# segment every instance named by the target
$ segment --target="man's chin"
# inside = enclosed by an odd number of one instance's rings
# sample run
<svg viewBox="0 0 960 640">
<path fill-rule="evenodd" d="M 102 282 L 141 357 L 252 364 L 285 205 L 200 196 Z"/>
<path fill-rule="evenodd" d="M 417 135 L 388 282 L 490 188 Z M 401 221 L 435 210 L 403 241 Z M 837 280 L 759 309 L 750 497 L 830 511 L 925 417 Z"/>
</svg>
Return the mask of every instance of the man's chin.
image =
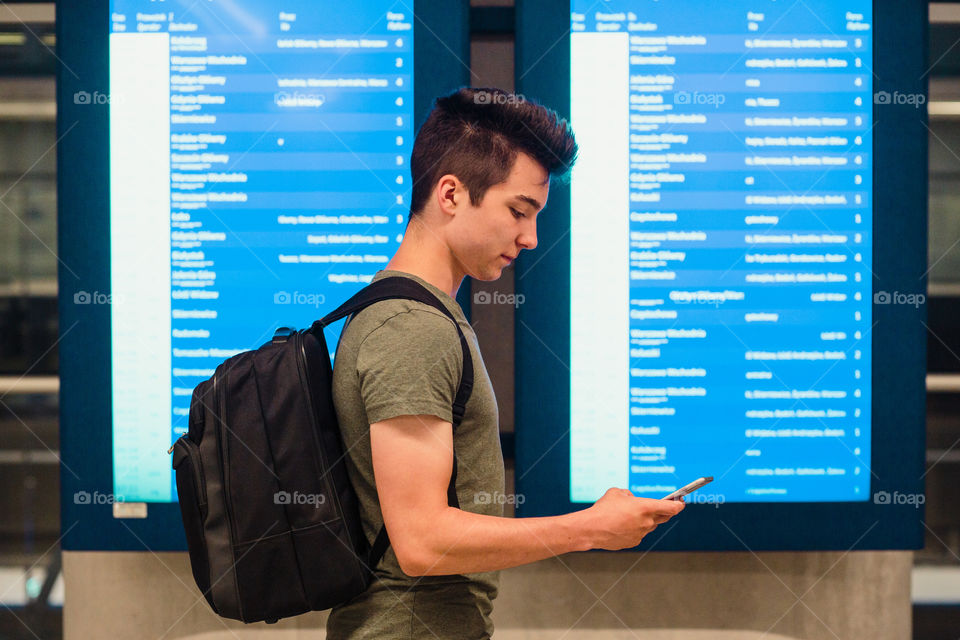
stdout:
<svg viewBox="0 0 960 640">
<path fill-rule="evenodd" d="M 498 280 L 501 276 L 505 267 L 501 266 L 494 266 L 484 271 L 476 274 L 470 274 L 470 277 L 477 280 L 490 282 Z"/>
</svg>

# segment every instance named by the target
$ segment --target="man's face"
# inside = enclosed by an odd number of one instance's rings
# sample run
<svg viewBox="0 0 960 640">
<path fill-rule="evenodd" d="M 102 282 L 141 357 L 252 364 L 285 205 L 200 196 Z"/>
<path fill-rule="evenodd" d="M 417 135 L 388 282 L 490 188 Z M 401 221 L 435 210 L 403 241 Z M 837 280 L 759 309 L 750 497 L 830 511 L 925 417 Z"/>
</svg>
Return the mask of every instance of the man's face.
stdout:
<svg viewBox="0 0 960 640">
<path fill-rule="evenodd" d="M 541 165 L 526 154 L 520 152 L 506 180 L 489 188 L 478 206 L 473 206 L 465 190 L 458 194 L 455 217 L 448 226 L 447 243 L 466 274 L 479 280 L 490 281 L 498 279 L 504 270 L 523 249 L 533 249 L 537 246 L 536 217 L 546 204 L 549 191 L 549 175 Z"/>
</svg>

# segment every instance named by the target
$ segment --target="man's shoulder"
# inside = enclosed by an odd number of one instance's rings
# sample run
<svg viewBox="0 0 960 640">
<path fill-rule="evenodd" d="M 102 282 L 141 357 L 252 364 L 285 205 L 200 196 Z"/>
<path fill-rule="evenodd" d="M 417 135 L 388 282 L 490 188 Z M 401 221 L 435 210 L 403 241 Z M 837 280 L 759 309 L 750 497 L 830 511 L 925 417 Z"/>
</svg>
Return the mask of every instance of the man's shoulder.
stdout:
<svg viewBox="0 0 960 640">
<path fill-rule="evenodd" d="M 445 334 L 453 329 L 453 320 L 439 310 L 427 304 L 418 301 L 406 299 L 391 299 L 374 303 L 353 315 L 343 333 L 341 341 L 346 344 L 360 344 L 373 334 L 384 335 L 393 335 L 401 339 L 405 336 L 413 337 L 419 334 L 433 335 L 437 332 Z"/>
</svg>

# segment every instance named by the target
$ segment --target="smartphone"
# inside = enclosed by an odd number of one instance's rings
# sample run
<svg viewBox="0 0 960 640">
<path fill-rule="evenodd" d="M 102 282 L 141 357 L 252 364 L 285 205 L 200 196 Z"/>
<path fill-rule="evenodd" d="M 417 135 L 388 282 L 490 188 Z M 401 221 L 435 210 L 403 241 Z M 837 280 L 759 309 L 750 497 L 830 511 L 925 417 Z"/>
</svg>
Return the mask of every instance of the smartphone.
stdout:
<svg viewBox="0 0 960 640">
<path fill-rule="evenodd" d="M 661 499 L 668 500 L 677 500 L 682 497 L 687 495 L 713 481 L 712 475 L 707 477 L 702 477 L 671 493 Z"/>
</svg>

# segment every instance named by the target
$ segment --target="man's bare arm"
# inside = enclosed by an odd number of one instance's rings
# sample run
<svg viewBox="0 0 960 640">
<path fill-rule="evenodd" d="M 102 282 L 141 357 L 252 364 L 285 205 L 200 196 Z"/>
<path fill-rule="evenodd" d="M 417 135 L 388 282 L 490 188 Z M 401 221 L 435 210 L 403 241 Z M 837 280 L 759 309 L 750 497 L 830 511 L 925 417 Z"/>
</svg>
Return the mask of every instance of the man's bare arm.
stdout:
<svg viewBox="0 0 960 640">
<path fill-rule="evenodd" d="M 636 498 L 626 489 L 611 489 L 590 508 L 562 516 L 512 519 L 476 514 L 447 506 L 447 489 L 452 469 L 452 425 L 436 416 L 401 416 L 371 425 L 371 442 L 374 472 L 381 508 L 392 546 L 402 569 L 407 575 L 438 575 L 472 573 L 513 567 L 569 552 L 596 548 L 619 549 L 636 546 L 645 535 L 683 509 L 683 502 Z M 468 473 L 469 462 L 459 461 L 459 473 Z"/>
</svg>

